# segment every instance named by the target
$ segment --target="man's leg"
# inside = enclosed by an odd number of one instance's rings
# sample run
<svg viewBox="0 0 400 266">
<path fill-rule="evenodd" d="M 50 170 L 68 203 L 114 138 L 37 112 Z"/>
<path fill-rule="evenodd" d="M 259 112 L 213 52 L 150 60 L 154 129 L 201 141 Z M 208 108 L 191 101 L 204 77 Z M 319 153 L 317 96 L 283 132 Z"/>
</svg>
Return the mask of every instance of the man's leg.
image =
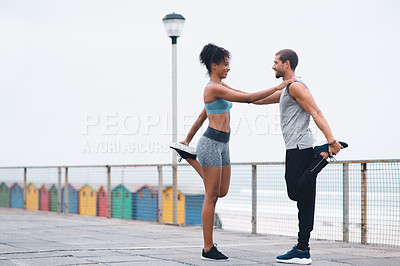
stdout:
<svg viewBox="0 0 400 266">
<path fill-rule="evenodd" d="M 310 234 L 313 229 L 314 219 L 315 204 L 316 190 L 316 186 L 314 182 L 314 186 L 311 193 L 305 198 L 297 202 L 299 227 L 298 238 L 298 242 L 296 246 L 298 250 L 307 250 L 309 244 Z"/>
<path fill-rule="evenodd" d="M 301 150 L 297 149 L 286 150 L 285 173 L 285 180 L 286 182 L 288 195 L 291 200 L 297 201 L 303 197 L 308 194 L 308 192 L 313 186 L 312 178 L 307 175 L 307 171 L 312 163 L 313 148 L 305 149 Z"/>
<path fill-rule="evenodd" d="M 286 169 L 285 178 L 287 185 L 287 189 L 289 198 L 295 201 L 299 201 L 305 199 L 308 195 L 312 194 L 315 186 L 316 180 L 318 173 L 329 163 L 326 159 L 320 155 L 314 155 L 312 147 L 307 149 L 299 150 L 298 149 L 288 150 L 286 154 Z"/>
<path fill-rule="evenodd" d="M 286 156 L 286 170 L 285 177 L 287 185 L 288 194 L 291 199 L 297 202 L 299 226 L 298 241 L 297 248 L 300 250 L 307 250 L 311 231 L 313 230 L 315 204 L 316 184 L 316 180 L 318 173 L 329 163 L 320 155 L 315 156 L 312 148 L 302 150 L 296 149 L 287 151 Z"/>
</svg>

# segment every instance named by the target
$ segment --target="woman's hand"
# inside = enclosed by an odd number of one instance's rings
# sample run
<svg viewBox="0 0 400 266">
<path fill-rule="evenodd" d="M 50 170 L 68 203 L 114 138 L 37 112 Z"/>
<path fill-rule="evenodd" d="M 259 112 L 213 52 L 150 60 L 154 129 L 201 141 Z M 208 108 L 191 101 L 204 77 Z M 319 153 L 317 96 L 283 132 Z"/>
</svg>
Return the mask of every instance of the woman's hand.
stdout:
<svg viewBox="0 0 400 266">
<path fill-rule="evenodd" d="M 281 90 L 290 84 L 298 80 L 294 77 L 292 78 L 284 81 L 279 85 L 277 86 L 277 90 Z"/>
<path fill-rule="evenodd" d="M 179 143 L 183 144 L 187 146 L 189 146 L 189 143 L 186 139 L 179 142 Z"/>
</svg>

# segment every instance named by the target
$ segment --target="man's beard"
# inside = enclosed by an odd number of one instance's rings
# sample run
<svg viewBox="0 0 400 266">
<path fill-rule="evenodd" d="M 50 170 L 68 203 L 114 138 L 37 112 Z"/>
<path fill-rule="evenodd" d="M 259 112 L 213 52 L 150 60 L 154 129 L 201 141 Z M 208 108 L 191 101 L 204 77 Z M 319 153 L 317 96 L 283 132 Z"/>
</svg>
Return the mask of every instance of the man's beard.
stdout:
<svg viewBox="0 0 400 266">
<path fill-rule="evenodd" d="M 275 76 L 277 79 L 278 79 L 284 76 L 283 73 L 279 72 L 281 71 L 276 71 Z"/>
</svg>

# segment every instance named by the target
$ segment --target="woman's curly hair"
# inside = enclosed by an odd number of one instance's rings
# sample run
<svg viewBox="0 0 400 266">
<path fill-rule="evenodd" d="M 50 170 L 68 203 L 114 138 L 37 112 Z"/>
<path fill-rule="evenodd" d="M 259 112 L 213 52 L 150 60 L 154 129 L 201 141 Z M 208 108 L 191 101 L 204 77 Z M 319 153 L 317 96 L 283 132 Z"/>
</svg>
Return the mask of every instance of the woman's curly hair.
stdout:
<svg viewBox="0 0 400 266">
<path fill-rule="evenodd" d="M 223 48 L 215 45 L 211 43 L 205 45 L 202 50 L 199 56 L 199 59 L 202 65 L 206 66 L 209 76 L 211 73 L 211 65 L 212 63 L 219 64 L 225 61 L 227 57 L 229 60 L 230 58 L 230 52 Z"/>
</svg>

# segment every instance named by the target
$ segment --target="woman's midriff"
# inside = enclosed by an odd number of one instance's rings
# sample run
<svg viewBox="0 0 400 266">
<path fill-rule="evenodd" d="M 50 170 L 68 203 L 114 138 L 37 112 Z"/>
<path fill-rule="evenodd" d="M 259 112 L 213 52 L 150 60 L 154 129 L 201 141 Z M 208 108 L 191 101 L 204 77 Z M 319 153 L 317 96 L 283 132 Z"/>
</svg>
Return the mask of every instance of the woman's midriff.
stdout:
<svg viewBox="0 0 400 266">
<path fill-rule="evenodd" d="M 217 130 L 226 132 L 230 132 L 230 113 L 223 113 L 219 114 L 207 114 L 209 120 L 209 124 L 208 126 L 212 128 Z"/>
</svg>

